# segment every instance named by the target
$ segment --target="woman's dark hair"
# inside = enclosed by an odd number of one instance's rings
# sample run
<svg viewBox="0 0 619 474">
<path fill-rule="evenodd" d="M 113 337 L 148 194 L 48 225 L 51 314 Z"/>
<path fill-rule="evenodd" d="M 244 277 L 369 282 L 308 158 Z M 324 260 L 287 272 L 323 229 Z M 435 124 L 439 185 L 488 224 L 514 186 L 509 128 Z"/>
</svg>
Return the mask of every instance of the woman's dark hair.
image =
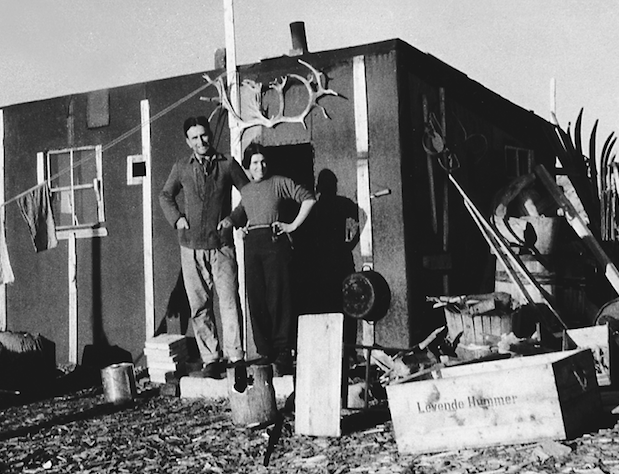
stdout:
<svg viewBox="0 0 619 474">
<path fill-rule="evenodd" d="M 183 126 L 184 133 L 187 138 L 187 132 L 191 127 L 195 126 L 200 125 L 204 127 L 207 134 L 212 135 L 208 119 L 204 116 L 200 116 L 196 117 L 190 117 L 186 119 Z"/>
<path fill-rule="evenodd" d="M 242 161 L 242 165 L 245 169 L 249 169 L 250 162 L 253 155 L 260 154 L 264 157 L 268 165 L 268 159 L 266 151 L 266 148 L 262 145 L 258 143 L 252 142 L 247 147 L 244 152 Z"/>
</svg>

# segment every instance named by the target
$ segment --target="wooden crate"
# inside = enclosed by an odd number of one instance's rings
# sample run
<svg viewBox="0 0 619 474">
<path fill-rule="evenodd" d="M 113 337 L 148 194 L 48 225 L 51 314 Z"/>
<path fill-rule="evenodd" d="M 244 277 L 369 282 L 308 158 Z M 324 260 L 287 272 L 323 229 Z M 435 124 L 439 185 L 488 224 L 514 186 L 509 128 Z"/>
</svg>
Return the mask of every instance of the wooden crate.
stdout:
<svg viewBox="0 0 619 474">
<path fill-rule="evenodd" d="M 454 341 L 459 334 L 463 333 L 458 343 L 466 345 L 472 344 L 483 345 L 487 345 L 489 339 L 499 337 L 503 334 L 509 334 L 513 328 L 513 315 L 499 311 L 480 314 L 464 309 L 458 312 L 446 307 L 445 310 L 445 316 L 450 339 Z"/>
<path fill-rule="evenodd" d="M 568 329 L 567 334 L 571 340 L 575 343 L 578 348 L 586 348 L 591 349 L 594 359 L 598 385 L 602 387 L 614 385 L 617 385 L 617 359 L 618 355 L 615 340 L 611 336 L 611 331 L 609 325 L 605 324 L 596 326 L 573 329 Z"/>
<path fill-rule="evenodd" d="M 592 352 L 586 349 L 568 351 L 456 366 L 443 369 L 435 374 L 439 378 L 386 386 L 398 450 L 402 453 L 414 454 L 497 445 L 534 442 L 543 439 L 567 439 L 580 435 L 602 407 L 596 378 Z"/>
</svg>

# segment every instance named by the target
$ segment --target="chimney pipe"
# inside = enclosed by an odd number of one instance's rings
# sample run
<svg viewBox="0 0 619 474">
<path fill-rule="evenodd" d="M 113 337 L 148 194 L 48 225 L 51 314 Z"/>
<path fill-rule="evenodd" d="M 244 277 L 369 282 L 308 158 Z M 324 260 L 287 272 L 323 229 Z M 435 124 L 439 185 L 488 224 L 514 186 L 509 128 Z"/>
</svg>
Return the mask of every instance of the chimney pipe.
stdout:
<svg viewBox="0 0 619 474">
<path fill-rule="evenodd" d="M 307 41 L 306 39 L 305 24 L 301 21 L 290 23 L 290 27 L 292 42 L 292 48 L 289 53 L 290 56 L 297 56 L 305 54 L 308 52 Z"/>
<path fill-rule="evenodd" d="M 225 69 L 226 67 L 226 48 L 217 48 L 214 55 L 214 69 Z"/>
</svg>

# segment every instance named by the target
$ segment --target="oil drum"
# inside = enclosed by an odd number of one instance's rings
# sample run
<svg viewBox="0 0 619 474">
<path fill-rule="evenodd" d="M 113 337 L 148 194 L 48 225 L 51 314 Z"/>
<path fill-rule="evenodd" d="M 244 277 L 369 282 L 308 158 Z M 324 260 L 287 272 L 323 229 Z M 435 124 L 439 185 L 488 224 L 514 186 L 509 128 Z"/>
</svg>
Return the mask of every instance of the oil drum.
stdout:
<svg viewBox="0 0 619 474">
<path fill-rule="evenodd" d="M 372 270 L 365 270 L 367 271 L 358 272 L 351 274 L 345 278 L 342 285 L 343 299 L 343 311 L 345 315 L 356 319 L 360 319 L 368 321 L 377 321 L 381 319 L 385 316 L 391 301 L 391 294 L 389 286 L 383 276 Z"/>
</svg>

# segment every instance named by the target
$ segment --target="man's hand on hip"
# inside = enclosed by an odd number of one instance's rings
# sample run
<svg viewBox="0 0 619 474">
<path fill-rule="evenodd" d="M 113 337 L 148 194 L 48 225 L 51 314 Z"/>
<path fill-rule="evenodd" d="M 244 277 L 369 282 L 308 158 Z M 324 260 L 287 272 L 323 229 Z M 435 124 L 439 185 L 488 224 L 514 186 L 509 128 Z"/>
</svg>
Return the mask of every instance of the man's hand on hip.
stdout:
<svg viewBox="0 0 619 474">
<path fill-rule="evenodd" d="M 188 222 L 185 217 L 180 217 L 177 221 L 175 225 L 176 229 L 189 229 L 189 225 Z"/>
</svg>

